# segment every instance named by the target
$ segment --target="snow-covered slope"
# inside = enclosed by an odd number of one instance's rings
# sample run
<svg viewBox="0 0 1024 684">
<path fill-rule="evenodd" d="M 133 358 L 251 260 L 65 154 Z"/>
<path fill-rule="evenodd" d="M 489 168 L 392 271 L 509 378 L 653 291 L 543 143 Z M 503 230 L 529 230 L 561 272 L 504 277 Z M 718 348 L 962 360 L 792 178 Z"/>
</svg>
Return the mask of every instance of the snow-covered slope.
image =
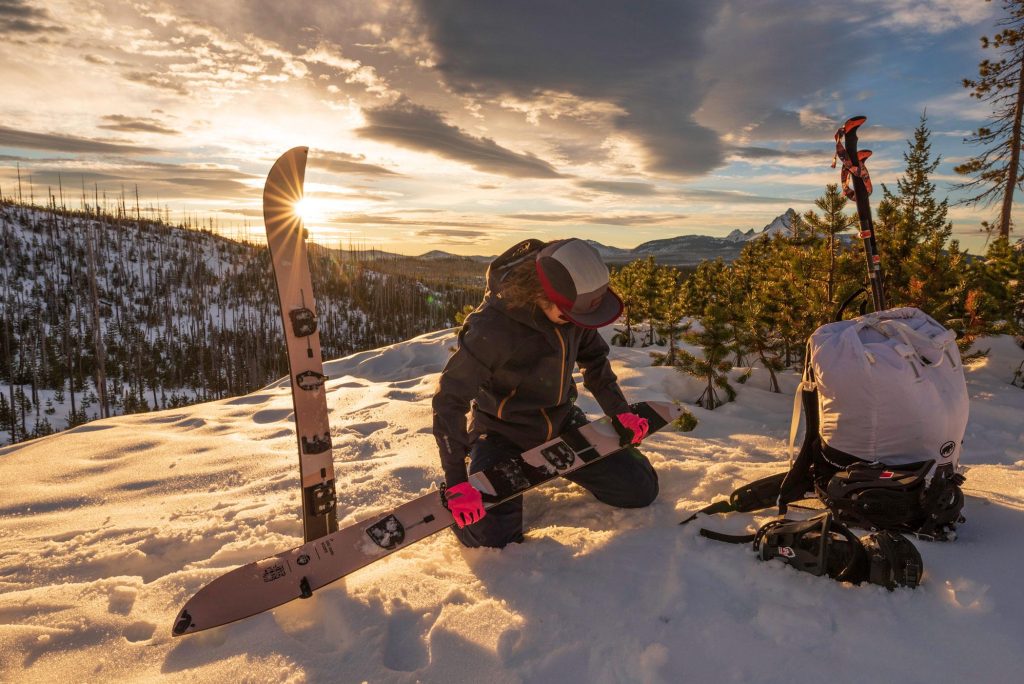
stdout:
<svg viewBox="0 0 1024 684">
<path fill-rule="evenodd" d="M 792 394 L 769 394 L 765 376 L 756 370 L 735 401 L 711 413 L 691 406 L 701 423 L 690 434 L 664 429 L 643 445 L 660 475 L 661 497 L 647 510 L 618 510 L 603 506 L 576 485 L 560 481 L 526 495 L 527 542 L 502 550 L 463 550 L 449 533 L 438 534 L 297 602 L 222 628 L 172 641 L 170 630 L 178 608 L 192 593 L 227 569 L 295 545 L 301 536 L 291 399 L 284 381 L 245 396 L 163 412 L 116 417 L 0 451 L 0 681 L 488 682 L 863 682 L 1018 681 L 1024 666 L 1024 584 L 1019 581 L 1024 555 L 1024 391 L 1007 383 L 1024 354 L 1008 337 L 984 341 L 992 355 L 968 368 L 972 410 L 965 451 L 969 520 L 955 544 L 917 543 L 927 571 L 921 588 L 890 593 L 876 586 L 853 587 L 756 560 L 749 549 L 699 538 L 697 525 L 676 525 L 689 511 L 742 483 L 783 469 Z M 342 523 L 368 517 L 433 488 L 440 477 L 431 425 L 430 396 L 455 335 L 448 330 L 326 364 Z M 630 398 L 694 400 L 700 384 L 669 368 L 651 367 L 646 349 L 612 349 L 615 367 Z M 734 513 L 705 523 L 730 533 L 749 528 L 764 517 Z M 580 405 L 594 417 L 598 406 L 586 395 Z M 782 381 L 790 393 L 799 379 L 789 373 Z"/>
</svg>

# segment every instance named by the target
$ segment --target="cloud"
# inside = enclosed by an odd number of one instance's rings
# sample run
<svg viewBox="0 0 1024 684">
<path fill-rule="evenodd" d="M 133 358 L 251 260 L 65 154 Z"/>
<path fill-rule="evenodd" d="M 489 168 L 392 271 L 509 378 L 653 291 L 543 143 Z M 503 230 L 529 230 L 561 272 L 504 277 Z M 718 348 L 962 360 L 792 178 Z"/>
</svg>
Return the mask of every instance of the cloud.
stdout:
<svg viewBox="0 0 1024 684">
<path fill-rule="evenodd" d="M 318 188 L 312 191 L 318 199 L 346 203 L 350 203 L 356 200 L 370 202 L 394 202 L 397 197 L 402 197 L 401 193 L 379 189 L 375 187 L 355 186 L 348 186 L 345 191 L 331 191 Z"/>
<path fill-rule="evenodd" d="M 837 105 L 834 96 L 824 94 L 840 87 L 847 75 L 855 73 L 860 63 L 874 57 L 886 37 L 884 31 L 873 33 L 864 32 L 864 26 L 873 17 L 863 4 L 846 3 L 843 13 L 837 13 L 831 5 L 810 0 L 763 0 L 755 13 L 741 0 L 720 3 L 720 11 L 705 32 L 707 51 L 698 67 L 709 88 L 698 119 L 717 131 L 745 139 L 790 141 L 801 140 L 828 140 L 838 123 L 827 111 Z M 857 49 L 842 49 L 837 41 L 857 35 Z"/>
<path fill-rule="evenodd" d="M 78 170 L 47 168 L 42 169 L 22 166 L 20 173 L 22 180 L 26 185 L 30 182 L 36 186 L 48 186 L 55 189 L 59 186 L 63 186 L 66 192 L 73 187 L 91 187 L 95 184 L 108 184 L 113 185 L 120 182 L 122 187 L 125 179 L 121 174 L 85 169 Z M 12 178 L 11 170 L 7 169 L 5 175 Z M 27 188 L 24 195 L 28 195 Z"/>
<path fill-rule="evenodd" d="M 21 167 L 22 177 L 30 176 L 35 184 L 56 187 L 59 183 L 65 186 L 97 186 L 99 191 L 120 192 L 127 188 L 138 187 L 140 196 L 144 199 L 185 198 L 189 201 L 206 200 L 240 200 L 246 202 L 262 196 L 262 177 L 226 167 L 205 165 L 167 164 L 114 157 L 92 167 L 85 167 L 77 160 L 26 160 Z M 14 173 L 11 168 L 0 171 L 9 177 Z"/>
<path fill-rule="evenodd" d="M 701 176 L 726 163 L 739 145 L 748 154 L 766 158 L 772 144 L 753 149 L 750 141 L 828 141 L 840 121 L 834 113 L 849 104 L 840 101 L 843 84 L 861 65 L 893 52 L 892 41 L 910 27 L 892 18 L 933 9 L 962 23 L 982 15 L 962 0 L 896 0 L 892 10 L 875 0 L 847 4 L 842 13 L 815 0 L 761 0 L 754 12 L 744 0 L 692 3 L 669 0 L 610 0 L 596 5 L 581 0 L 556 3 L 532 0 L 509 3 L 482 3 L 463 0 L 418 0 L 417 6 L 435 55 L 436 67 L 452 90 L 484 107 L 492 103 L 523 113 L 533 124 L 545 115 L 552 120 L 573 117 L 572 108 L 589 112 L 578 121 L 599 135 L 606 126 L 638 143 L 646 172 L 685 177 Z M 839 37 L 857 35 L 857 50 L 837 49 Z M 774 156 L 795 157 L 810 153 L 787 151 Z M 568 159 L 581 159 L 580 150 L 569 149 Z"/>
<path fill-rule="evenodd" d="M 392 90 L 384 79 L 380 77 L 375 68 L 344 56 L 340 46 L 322 40 L 314 49 L 307 50 L 300 58 L 304 61 L 311 64 L 319 64 L 333 68 L 345 74 L 346 83 L 354 83 L 362 85 L 366 91 L 379 97 L 396 97 L 398 93 Z"/>
<path fill-rule="evenodd" d="M 76 31 L 75 38 L 84 48 L 82 57 L 96 64 L 116 65 L 124 79 L 164 91 L 192 98 L 192 104 L 219 101 L 263 90 L 277 90 L 284 84 L 302 83 L 305 88 L 361 99 L 392 100 L 400 94 L 392 89 L 387 79 L 398 73 L 408 88 L 409 65 L 388 52 L 368 50 L 359 43 L 370 36 L 366 24 L 384 25 L 389 33 L 415 32 L 416 26 L 403 2 L 369 2 L 358 0 L 334 3 L 305 3 L 299 12 L 287 3 L 270 0 L 200 3 L 172 0 L 164 2 L 114 2 L 98 0 L 103 9 L 90 10 L 84 21 L 90 31 Z M 109 41 L 109 26 L 117 27 L 117 41 Z M 100 19 L 100 12 L 111 15 L 107 21 Z"/>
<path fill-rule="evenodd" d="M 685 219 L 685 215 L 668 213 L 662 214 L 615 214 L 572 212 L 553 212 L 551 213 L 521 213 L 506 215 L 505 218 L 520 221 L 549 223 L 593 224 L 600 225 L 629 226 L 659 225 Z"/>
<path fill-rule="evenodd" d="M 657 197 L 696 202 L 707 202 L 737 204 L 777 204 L 785 202 L 795 203 L 805 201 L 793 198 L 752 195 L 741 191 L 659 187 L 649 183 L 618 181 L 588 181 L 584 180 L 574 183 L 580 187 L 594 191 L 625 196 L 650 197 Z M 534 214 L 521 214 L 517 216 L 530 216 L 537 220 L 585 220 L 589 222 L 600 222 L 589 214 L 549 213 L 538 213 Z M 754 151 L 751 155 L 754 159 L 760 155 L 766 157 L 774 157 L 788 153 L 765 148 L 743 148 Z M 794 154 L 829 159 L 829 152 L 809 150 Z M 605 216 L 603 222 L 615 225 L 625 225 L 622 220 L 630 220 L 628 216 L 612 220 Z M 666 217 L 665 220 L 674 220 L 682 217 L 678 215 L 668 215 L 650 214 L 637 217 Z M 634 220 L 633 224 L 641 224 L 640 220 Z M 654 223 L 660 222 L 652 220 L 647 222 Z"/>
<path fill-rule="evenodd" d="M 491 223 L 485 220 L 474 221 L 470 220 L 461 221 L 451 220 L 443 221 L 412 219 L 397 216 L 381 214 L 340 214 L 332 217 L 329 222 L 339 224 L 359 224 L 397 226 L 428 227 L 434 228 L 441 227 L 461 229 L 485 229 L 491 226 Z"/>
<path fill-rule="evenodd" d="M 695 122 L 694 115 L 707 91 L 695 68 L 704 52 L 703 33 L 717 12 L 716 3 L 644 2 L 621 0 L 594 5 L 584 2 L 553 3 L 536 0 L 508 3 L 483 3 L 454 0 L 421 0 L 417 5 L 436 55 L 436 65 L 448 84 L 460 94 L 485 100 L 510 96 L 521 102 L 544 99 L 548 93 L 570 93 L 576 97 L 616 106 L 611 118 L 616 129 L 634 136 L 645 150 L 649 169 L 667 174 L 690 175 L 703 174 L 723 162 L 723 150 L 714 131 Z"/>
<path fill-rule="evenodd" d="M 786 141 L 790 142 L 809 141 L 818 142 L 831 139 L 840 123 L 840 121 L 818 110 L 809 107 L 799 111 L 777 108 L 766 108 L 756 113 L 741 127 L 742 137 L 752 141 Z M 741 106 L 735 103 L 731 106 Z"/>
<path fill-rule="evenodd" d="M 884 26 L 916 32 L 923 30 L 933 34 L 941 33 L 967 25 L 973 25 L 987 20 L 994 14 L 993 3 L 984 3 L 973 0 L 885 0 L 880 4 L 878 23 Z"/>
<path fill-rule="evenodd" d="M 214 178 L 201 176 L 182 176 L 161 178 L 160 181 L 168 184 L 185 188 L 190 194 L 197 190 L 202 196 L 213 197 L 228 197 L 251 196 L 262 193 L 261 189 L 255 188 L 250 184 L 243 183 L 240 179 L 230 178 Z"/>
<path fill-rule="evenodd" d="M 132 132 L 155 133 L 165 135 L 180 135 L 180 131 L 166 127 L 156 119 L 140 117 L 138 118 L 121 115 L 107 115 L 102 118 L 109 123 L 97 126 L 102 129 L 113 130 L 121 132 Z"/>
<path fill-rule="evenodd" d="M 188 96 L 190 92 L 181 81 L 179 77 L 172 77 L 164 74 L 134 71 L 125 73 L 123 76 L 128 81 L 151 86 L 160 89 L 169 91 L 182 96 Z"/>
<path fill-rule="evenodd" d="M 454 238 L 474 241 L 478 238 L 490 237 L 489 232 L 482 230 L 464 230 L 440 228 L 423 229 L 415 231 L 416 236 L 430 238 Z"/>
<path fill-rule="evenodd" d="M 558 178 L 563 177 L 547 162 L 530 154 L 517 153 L 501 146 L 489 138 L 476 137 L 445 121 L 440 112 L 413 103 L 404 98 L 394 104 L 365 110 L 366 125 L 357 129 L 357 133 L 365 137 L 420 151 L 434 153 L 445 158 L 465 163 L 480 171 L 517 178 Z"/>
<path fill-rule="evenodd" d="M 83 55 L 83 59 L 87 62 L 93 64 L 105 66 L 109 66 L 115 64 L 115 61 L 107 57 L 90 53 L 88 53 Z"/>
<path fill-rule="evenodd" d="M 650 196 L 659 194 L 657 187 L 650 183 L 626 181 L 611 181 L 585 180 L 575 183 L 580 187 L 598 192 L 621 195 L 636 196 Z"/>
<path fill-rule="evenodd" d="M 356 174 L 374 176 L 395 176 L 402 175 L 386 168 L 364 162 L 365 157 L 361 155 L 352 155 L 340 152 L 317 150 L 309 157 L 309 169 L 318 169 L 337 174 Z"/>
<path fill-rule="evenodd" d="M 160 151 L 155 148 L 116 143 L 110 143 L 91 139 L 55 134 L 46 134 L 22 131 L 7 127 L 0 126 L 0 146 L 13 148 L 28 149 L 36 149 L 80 153 L 109 154 L 151 154 Z"/>
<path fill-rule="evenodd" d="M 552 154 L 568 163 L 575 164 L 584 164 L 593 163 L 598 164 L 610 158 L 610 150 L 592 139 L 580 137 L 567 137 L 563 135 L 557 136 L 544 136 L 544 140 Z"/>
<path fill-rule="evenodd" d="M 737 146 L 730 148 L 730 153 L 737 157 L 745 159 L 767 159 L 778 158 L 801 159 L 830 159 L 834 150 L 815 149 L 795 150 L 783 150 L 770 148 L 750 146 Z"/>
<path fill-rule="evenodd" d="M 25 35 L 66 32 L 67 28 L 52 23 L 52 18 L 47 10 L 38 8 L 23 0 L 0 0 L 0 35 L 7 34 L 21 34 Z"/>
<path fill-rule="evenodd" d="M 737 191 L 702 189 L 688 189 L 677 192 L 676 196 L 682 199 L 698 202 L 704 202 L 727 203 L 735 205 L 755 204 L 765 204 L 776 205 L 782 203 L 807 203 L 806 199 L 787 197 L 778 197 L 754 195 Z"/>
</svg>

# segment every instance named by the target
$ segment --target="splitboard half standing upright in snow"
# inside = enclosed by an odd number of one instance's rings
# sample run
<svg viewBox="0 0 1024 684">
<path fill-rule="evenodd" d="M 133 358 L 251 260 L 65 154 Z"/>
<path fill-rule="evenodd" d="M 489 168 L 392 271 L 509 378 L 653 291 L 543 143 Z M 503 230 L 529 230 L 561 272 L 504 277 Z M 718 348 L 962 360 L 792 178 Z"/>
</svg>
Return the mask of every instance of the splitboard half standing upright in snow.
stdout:
<svg viewBox="0 0 1024 684">
<path fill-rule="evenodd" d="M 306 243 L 306 231 L 296 206 L 304 195 L 304 180 L 308 147 L 296 147 L 283 154 L 273 166 L 266 181 L 263 198 L 265 226 L 279 297 L 288 357 L 299 455 L 304 540 L 308 542 L 337 530 L 335 482 L 321 348 Z"/>
<path fill-rule="evenodd" d="M 182 636 L 225 624 L 260 613 L 298 598 L 309 598 L 312 592 L 353 572 L 454 524 L 453 516 L 444 504 L 443 492 L 434 490 L 379 516 L 359 522 L 321 538 L 268 558 L 241 566 L 222 575 L 204 587 L 189 600 L 176 617 L 172 632 L 174 636 Z M 539 485 L 576 470 L 618 451 L 624 439 L 608 417 L 580 426 L 515 457 L 470 475 L 469 481 L 481 494 L 487 509 Z M 650 435 L 681 416 L 682 409 L 670 402 L 640 402 L 631 406 L 632 411 L 648 421 Z"/>
</svg>

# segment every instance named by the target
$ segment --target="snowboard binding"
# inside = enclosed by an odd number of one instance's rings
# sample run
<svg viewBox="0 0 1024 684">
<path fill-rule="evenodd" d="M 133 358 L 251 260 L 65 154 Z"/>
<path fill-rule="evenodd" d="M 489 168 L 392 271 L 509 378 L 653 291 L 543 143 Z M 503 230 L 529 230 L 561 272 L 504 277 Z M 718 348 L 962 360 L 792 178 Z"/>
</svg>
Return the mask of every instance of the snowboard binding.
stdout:
<svg viewBox="0 0 1024 684">
<path fill-rule="evenodd" d="M 798 570 L 818 576 L 826 575 L 834 580 L 856 584 L 867 582 L 884 586 L 890 591 L 898 587 L 913 587 L 919 586 L 923 572 L 923 562 L 919 553 L 912 543 L 901 534 L 889 531 L 877 531 L 858 538 L 848 527 L 836 520 L 830 510 L 806 520 L 796 521 L 783 518 L 766 523 L 754 535 L 726 535 L 702 528 L 699 533 L 706 538 L 729 543 L 752 543 L 752 547 L 762 561 L 779 559 Z"/>
</svg>

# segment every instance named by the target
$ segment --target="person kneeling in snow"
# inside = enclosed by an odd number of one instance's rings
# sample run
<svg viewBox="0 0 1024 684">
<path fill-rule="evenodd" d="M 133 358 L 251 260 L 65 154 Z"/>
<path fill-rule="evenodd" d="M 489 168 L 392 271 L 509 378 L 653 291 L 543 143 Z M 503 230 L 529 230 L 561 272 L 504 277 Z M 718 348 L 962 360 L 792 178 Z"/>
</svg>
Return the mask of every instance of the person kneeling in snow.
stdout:
<svg viewBox="0 0 1024 684">
<path fill-rule="evenodd" d="M 608 361 L 609 348 L 596 329 L 616 321 L 623 307 L 621 299 L 609 288 L 608 270 L 595 248 L 577 238 L 546 243 L 531 238 L 512 247 L 489 264 L 484 301 L 466 318 L 458 338 L 458 348 L 443 369 L 433 401 L 433 431 L 438 443 L 447 486 L 446 501 L 456 521 L 455 535 L 467 547 L 500 547 L 523 540 L 523 504 L 520 496 L 484 511 L 480 493 L 467 482 L 466 457 L 470 458 L 469 473 L 483 470 L 588 422 L 582 411 L 574 405 L 577 394 L 572 368 L 580 366 L 584 385 L 593 395 L 604 412 L 633 432 L 633 444 L 638 444 L 648 430 L 647 421 L 632 413 Z M 627 508 L 647 507 L 658 495 L 658 478 L 648 459 L 631 446 L 565 476 L 610 505 Z M 466 416 L 472 410 L 468 431 Z"/>
</svg>

